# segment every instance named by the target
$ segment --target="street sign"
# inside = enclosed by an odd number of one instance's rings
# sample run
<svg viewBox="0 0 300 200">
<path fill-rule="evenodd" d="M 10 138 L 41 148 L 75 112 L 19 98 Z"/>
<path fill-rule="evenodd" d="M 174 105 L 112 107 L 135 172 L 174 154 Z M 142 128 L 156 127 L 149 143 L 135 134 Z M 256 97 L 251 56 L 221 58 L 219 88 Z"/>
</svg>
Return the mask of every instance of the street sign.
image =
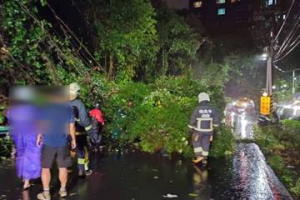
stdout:
<svg viewBox="0 0 300 200">
<path fill-rule="evenodd" d="M 271 112 L 271 97 L 267 96 L 261 96 L 260 103 L 260 114 L 263 115 L 269 115 Z"/>
</svg>

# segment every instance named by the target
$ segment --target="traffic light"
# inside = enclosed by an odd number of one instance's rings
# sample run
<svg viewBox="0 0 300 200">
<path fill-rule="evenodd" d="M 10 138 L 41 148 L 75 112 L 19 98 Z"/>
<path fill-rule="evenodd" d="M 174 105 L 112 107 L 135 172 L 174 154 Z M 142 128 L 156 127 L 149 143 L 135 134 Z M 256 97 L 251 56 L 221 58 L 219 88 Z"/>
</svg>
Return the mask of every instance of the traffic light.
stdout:
<svg viewBox="0 0 300 200">
<path fill-rule="evenodd" d="M 263 115 L 270 115 L 272 111 L 272 102 L 271 97 L 265 94 L 264 93 L 261 97 L 260 102 L 260 114 Z"/>
</svg>

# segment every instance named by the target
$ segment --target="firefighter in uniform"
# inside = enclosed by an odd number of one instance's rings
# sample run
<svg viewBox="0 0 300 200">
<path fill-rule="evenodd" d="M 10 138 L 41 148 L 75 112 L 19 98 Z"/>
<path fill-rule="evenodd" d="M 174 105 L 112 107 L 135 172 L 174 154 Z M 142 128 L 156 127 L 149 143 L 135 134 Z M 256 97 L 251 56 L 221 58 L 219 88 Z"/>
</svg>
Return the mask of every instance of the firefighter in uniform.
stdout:
<svg viewBox="0 0 300 200">
<path fill-rule="evenodd" d="M 69 87 L 70 87 L 70 105 L 72 108 L 74 113 L 75 119 L 76 140 L 77 144 L 76 154 L 77 154 L 78 175 L 80 176 L 89 175 L 93 172 L 89 169 L 89 165 L 88 138 L 88 134 L 86 134 L 92 132 L 92 127 L 91 122 L 85 107 L 81 100 L 78 98 L 80 91 L 80 86 L 76 83 L 71 83 Z"/>
<path fill-rule="evenodd" d="M 215 109 L 211 106 L 210 105 L 210 99 L 208 94 L 206 93 L 200 93 L 198 96 L 199 106 L 197 106 L 192 115 L 190 120 L 190 124 L 188 126 L 193 134 L 192 137 L 192 141 L 194 152 L 196 157 L 193 161 L 194 163 L 198 163 L 204 160 L 206 161 L 207 157 L 209 153 L 210 142 L 212 141 L 213 137 L 213 132 L 214 126 L 218 126 L 218 115 Z"/>
</svg>

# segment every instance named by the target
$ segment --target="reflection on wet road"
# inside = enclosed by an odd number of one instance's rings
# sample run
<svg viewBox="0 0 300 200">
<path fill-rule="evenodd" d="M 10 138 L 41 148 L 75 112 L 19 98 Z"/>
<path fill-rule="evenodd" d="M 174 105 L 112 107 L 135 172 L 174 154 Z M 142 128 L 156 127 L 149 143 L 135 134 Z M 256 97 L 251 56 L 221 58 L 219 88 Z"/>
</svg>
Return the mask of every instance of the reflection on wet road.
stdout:
<svg viewBox="0 0 300 200">
<path fill-rule="evenodd" d="M 93 158 L 94 174 L 84 180 L 71 179 L 70 195 L 69 199 L 79 200 L 84 199 L 123 200 L 144 200 L 163 199 L 163 196 L 168 194 L 177 195 L 179 199 L 193 199 L 197 200 L 218 199 L 290 199 L 286 191 L 265 163 L 263 156 L 255 144 L 239 144 L 233 160 L 210 160 L 208 167 L 195 167 L 187 161 L 173 160 L 156 155 L 150 156 L 137 153 L 128 153 L 122 155 L 112 154 L 105 158 L 98 156 Z M 35 195 L 42 187 L 36 186 L 29 194 L 23 193 L 23 198 L 21 194 L 20 184 L 15 177 L 14 168 L 11 162 L 1 163 L 0 174 L 1 179 L 0 186 L 0 199 L 35 199 Z"/>
<path fill-rule="evenodd" d="M 274 200 L 287 199 L 292 199 L 290 195 L 283 185 L 278 179 L 271 168 L 267 165 L 266 160 L 263 154 L 258 146 L 254 143 L 243 143 L 243 141 L 239 143 L 238 142 L 235 152 L 233 160 L 233 185 L 234 195 L 233 199 L 248 199 L 252 200 L 261 199 L 270 199 Z M 249 116 L 244 113 L 240 114 L 241 115 L 236 115 L 234 119 L 234 125 L 232 128 L 234 136 L 238 139 L 254 140 L 254 124 L 256 124 L 256 118 L 253 116 Z"/>
<path fill-rule="evenodd" d="M 238 143 L 236 149 L 233 159 L 210 159 L 207 166 L 194 167 L 189 160 L 171 159 L 164 157 L 159 154 L 151 155 L 135 152 L 111 153 L 105 156 L 97 154 L 91 157 L 91 166 L 94 172 L 92 176 L 79 180 L 72 174 L 69 189 L 69 197 L 66 199 L 77 200 L 154 200 L 166 199 L 166 197 L 174 197 L 174 199 L 187 200 L 220 200 L 280 200 L 292 199 L 289 194 L 274 173 L 266 163 L 264 156 L 257 145 L 253 143 Z M 16 177 L 14 169 L 13 161 L 2 161 L 0 164 L 0 200 L 16 200 L 20 199 L 29 200 L 35 200 L 36 195 L 41 189 L 41 184 L 37 183 L 35 187 L 28 192 L 21 192 L 21 183 Z M 53 184 L 54 195 L 52 199 L 59 199 L 57 195 L 58 184 Z M 57 183 L 57 176 L 53 181 Z"/>
<path fill-rule="evenodd" d="M 223 193 L 227 191 L 231 177 L 231 161 L 219 160 L 210 160 L 210 164 L 205 167 L 195 167 L 188 161 L 183 161 L 179 159 L 171 159 L 157 155 L 148 156 L 144 154 L 131 152 L 120 155 L 114 153 L 104 158 L 98 156 L 93 158 L 93 162 L 94 174 L 84 180 L 78 180 L 74 178 L 71 180 L 70 195 L 68 199 L 77 200 L 82 200 L 86 199 L 91 200 L 95 199 L 112 200 L 147 200 L 166 199 L 162 196 L 171 195 L 177 195 L 179 199 L 193 199 L 197 200 L 218 199 L 226 199 Z M 36 199 L 35 195 L 42 188 L 38 183 L 29 194 L 21 194 L 21 183 L 15 178 L 14 167 L 11 161 L 7 161 L 1 164 L 0 171 L 0 177 L 7 181 L 0 181 L 0 199 Z M 59 199 L 56 194 L 53 199 Z M 55 186 L 53 191 L 59 187 Z"/>
<path fill-rule="evenodd" d="M 285 199 L 291 199 L 289 194 L 284 187 L 280 182 L 270 167 L 266 163 L 264 156 L 257 145 L 253 143 L 241 143 L 237 145 L 236 151 L 233 162 L 233 177 L 234 187 L 233 187 L 236 192 L 234 192 L 234 199 L 249 199 L 253 200 L 260 199 L 272 199 L 276 200 Z"/>
<path fill-rule="evenodd" d="M 234 160 L 210 159 L 207 167 L 195 167 L 188 161 L 183 161 L 179 159 L 171 159 L 156 155 L 151 156 L 139 153 L 125 153 L 121 155 L 113 153 L 103 158 L 100 156 L 94 156 L 92 165 L 94 169 L 94 174 L 84 180 L 79 180 L 75 178 L 71 179 L 70 183 L 70 195 L 67 199 L 78 200 L 94 200 L 98 199 L 109 200 L 153 200 L 166 199 L 162 196 L 172 195 L 176 195 L 178 199 L 187 200 L 192 199 L 197 200 L 226 199 L 248 199 L 252 200 L 261 199 L 290 199 L 289 195 L 273 173 L 265 163 L 263 155 L 255 144 L 238 144 Z M 39 183 L 28 193 L 21 192 L 21 183 L 15 178 L 14 167 L 11 161 L 1 162 L 0 173 L 1 180 L 0 185 L 0 199 L 10 199 L 15 200 L 19 199 L 30 200 L 35 200 L 36 193 L 42 189 Z M 51 190 L 56 191 L 58 186 L 57 185 Z M 59 199 L 56 194 L 52 199 Z"/>
</svg>

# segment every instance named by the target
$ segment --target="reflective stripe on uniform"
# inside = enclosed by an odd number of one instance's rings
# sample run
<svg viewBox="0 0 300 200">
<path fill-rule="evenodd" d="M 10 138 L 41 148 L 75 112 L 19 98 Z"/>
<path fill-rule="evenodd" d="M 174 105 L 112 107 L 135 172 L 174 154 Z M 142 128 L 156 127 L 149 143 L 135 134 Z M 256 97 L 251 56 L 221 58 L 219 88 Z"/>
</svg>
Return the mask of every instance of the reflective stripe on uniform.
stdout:
<svg viewBox="0 0 300 200">
<path fill-rule="evenodd" d="M 202 155 L 204 156 L 208 156 L 209 154 L 209 152 L 207 151 L 202 151 Z"/>
<path fill-rule="evenodd" d="M 87 163 L 89 160 L 89 154 L 88 149 L 85 145 L 84 149 L 85 155 L 85 159 Z"/>
<path fill-rule="evenodd" d="M 78 158 L 77 160 L 77 164 L 81 165 L 85 165 L 86 161 L 84 158 Z"/>
<path fill-rule="evenodd" d="M 87 126 L 85 127 L 85 131 L 88 131 L 92 129 L 92 125 Z"/>
<path fill-rule="evenodd" d="M 195 149 L 194 147 L 194 152 L 197 153 L 203 152 L 201 151 L 203 150 L 202 147 L 196 147 Z"/>
<path fill-rule="evenodd" d="M 84 167 L 86 171 L 89 170 L 88 163 L 87 161 L 84 166 Z"/>
<path fill-rule="evenodd" d="M 86 135 L 86 132 L 75 132 L 76 137 L 77 136 L 82 135 Z"/>
<path fill-rule="evenodd" d="M 197 128 L 193 128 L 197 131 L 204 132 L 209 132 L 213 131 L 213 119 L 211 118 L 197 118 Z M 201 123 L 204 121 L 209 121 L 210 123 L 210 128 L 204 129 L 201 128 Z"/>
<path fill-rule="evenodd" d="M 191 129 L 192 129 L 196 128 L 190 125 L 187 126 Z"/>
</svg>

